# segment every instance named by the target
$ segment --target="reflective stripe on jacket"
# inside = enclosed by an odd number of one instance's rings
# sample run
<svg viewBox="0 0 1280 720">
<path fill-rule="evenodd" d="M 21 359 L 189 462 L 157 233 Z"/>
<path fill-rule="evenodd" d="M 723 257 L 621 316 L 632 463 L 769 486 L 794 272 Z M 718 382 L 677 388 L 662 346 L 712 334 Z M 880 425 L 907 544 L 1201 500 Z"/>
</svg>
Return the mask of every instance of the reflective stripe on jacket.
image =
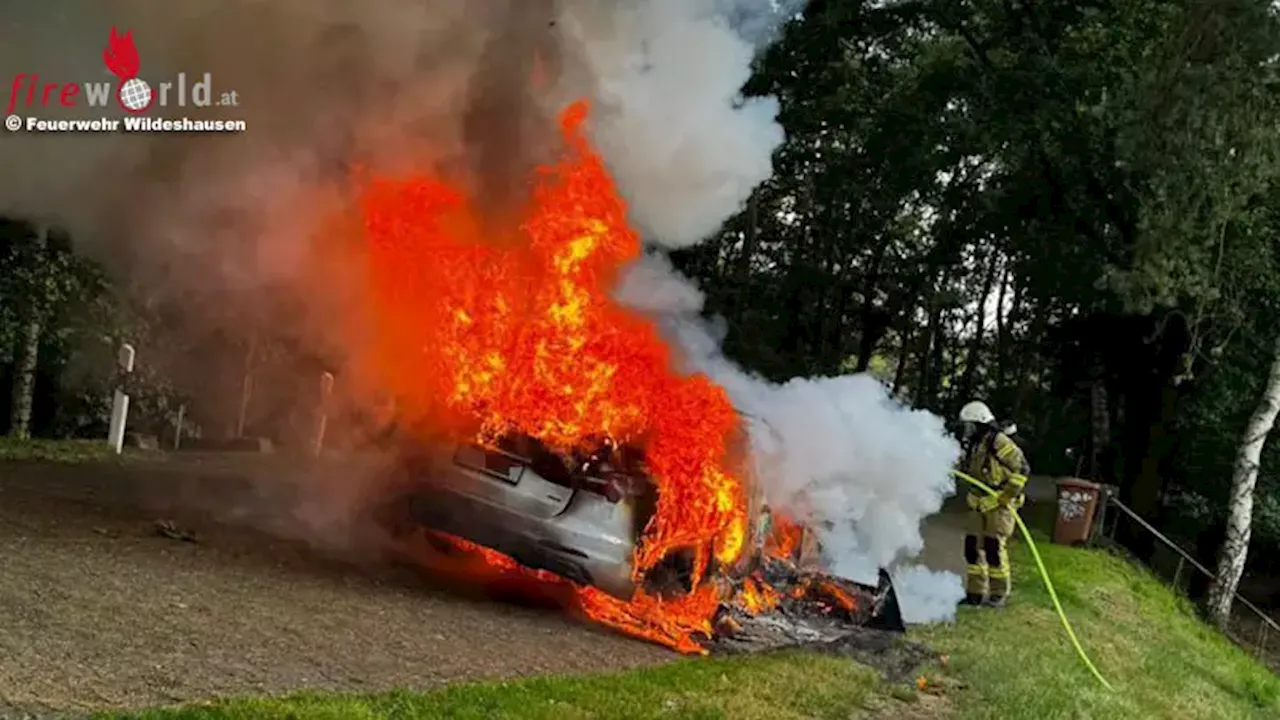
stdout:
<svg viewBox="0 0 1280 720">
<path fill-rule="evenodd" d="M 1024 501 L 1023 493 L 1030 471 L 1029 465 L 1020 447 L 1009 436 L 994 430 L 988 430 L 972 442 L 962 462 L 963 470 L 998 492 L 1003 505 L 1020 507 Z M 980 491 L 971 491 L 981 496 L 986 494 Z"/>
</svg>

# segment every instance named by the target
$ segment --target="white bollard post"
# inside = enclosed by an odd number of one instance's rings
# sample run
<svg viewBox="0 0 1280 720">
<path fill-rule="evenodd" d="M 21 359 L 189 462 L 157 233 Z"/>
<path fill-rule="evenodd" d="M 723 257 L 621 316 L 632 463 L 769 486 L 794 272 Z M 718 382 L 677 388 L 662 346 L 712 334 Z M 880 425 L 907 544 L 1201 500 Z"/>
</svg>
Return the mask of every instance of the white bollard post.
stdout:
<svg viewBox="0 0 1280 720">
<path fill-rule="evenodd" d="M 118 355 L 118 376 L 117 385 L 113 395 L 113 405 L 111 413 L 108 436 L 108 442 L 116 454 L 120 454 L 122 450 L 126 424 L 129 400 L 128 391 L 128 379 L 134 368 L 135 351 L 132 345 L 126 343 L 121 348 Z"/>
<path fill-rule="evenodd" d="M 175 452 L 179 450 L 183 430 L 186 407 L 185 403 L 182 403 L 178 410 L 175 426 L 175 431 L 173 445 L 173 449 Z"/>
<path fill-rule="evenodd" d="M 235 438 L 240 439 L 244 438 L 250 403 L 252 398 L 254 381 L 253 374 L 258 346 L 258 335 L 256 330 L 251 334 L 245 358 L 240 402 L 235 432 Z"/>
<path fill-rule="evenodd" d="M 320 393 L 320 399 L 318 407 L 318 415 L 314 438 L 312 444 L 312 454 L 318 457 L 321 453 L 327 426 L 327 416 L 334 383 L 334 376 L 327 371 L 321 374 Z"/>
</svg>

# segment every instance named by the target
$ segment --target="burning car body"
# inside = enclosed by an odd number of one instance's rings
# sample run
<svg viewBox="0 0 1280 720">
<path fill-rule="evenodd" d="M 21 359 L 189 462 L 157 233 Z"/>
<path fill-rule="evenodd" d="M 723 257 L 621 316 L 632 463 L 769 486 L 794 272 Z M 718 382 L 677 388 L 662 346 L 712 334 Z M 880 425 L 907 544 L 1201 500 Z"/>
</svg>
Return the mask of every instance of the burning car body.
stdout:
<svg viewBox="0 0 1280 720">
<path fill-rule="evenodd" d="M 640 257 L 642 245 L 604 163 L 580 131 L 589 108 L 578 102 L 561 115 L 563 159 L 540 169 L 515 239 L 495 238 L 474 198 L 432 175 L 373 179 L 365 185 L 359 207 L 369 292 L 365 323 L 372 339 L 358 376 L 395 398 L 406 427 L 411 427 L 392 481 L 373 514 L 410 553 L 415 536 L 473 560 L 471 568 L 491 578 L 522 579 L 594 622 L 686 652 L 707 652 L 714 638 L 749 633 L 754 616 L 790 617 L 793 630 L 808 616 L 852 627 L 893 613 L 892 591 L 884 574 L 879 587 L 860 586 L 798 567 L 799 527 L 777 523 L 770 532 L 755 532 L 759 490 L 751 485 L 743 420 L 723 388 L 704 375 L 679 370 L 671 348 L 652 319 L 619 303 L 611 293 L 623 267 Z"/>
<path fill-rule="evenodd" d="M 558 455 L 533 437 L 506 437 L 494 448 L 466 442 L 446 452 L 417 448 L 405 451 L 388 491 L 373 511 L 379 523 L 398 541 L 414 538 L 446 553 L 476 547 L 500 553 L 527 570 L 602 591 L 618 601 L 630 602 L 640 588 L 656 597 L 678 596 L 693 591 L 693 549 L 674 550 L 642 575 L 634 562 L 644 533 L 657 508 L 657 485 L 646 474 L 640 448 L 617 446 L 609 437 L 598 442 L 591 454 Z M 871 587 L 827 575 L 816 569 L 804 528 L 763 508 L 762 524 L 744 558 L 720 578 L 722 601 L 715 614 L 708 642 L 726 652 L 835 641 L 855 627 L 902 631 L 903 623 L 889 575 L 881 570 L 879 585 Z"/>
<path fill-rule="evenodd" d="M 607 439 L 588 457 L 558 455 L 530 436 L 513 436 L 490 448 L 467 442 L 440 453 L 417 448 L 406 451 L 390 490 L 375 513 L 382 525 L 397 539 L 425 529 L 462 538 L 507 555 L 525 567 L 551 572 L 580 585 L 593 586 L 619 599 L 630 600 L 636 589 L 634 562 L 643 530 L 656 509 L 656 486 L 644 473 L 637 448 L 616 448 Z"/>
</svg>

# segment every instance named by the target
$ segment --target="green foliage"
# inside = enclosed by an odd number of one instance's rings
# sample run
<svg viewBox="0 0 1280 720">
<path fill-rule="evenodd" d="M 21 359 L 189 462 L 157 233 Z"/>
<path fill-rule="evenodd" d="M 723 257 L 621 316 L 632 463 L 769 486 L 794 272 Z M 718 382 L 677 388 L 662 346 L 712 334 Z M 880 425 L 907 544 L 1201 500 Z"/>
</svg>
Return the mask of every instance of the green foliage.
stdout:
<svg viewBox="0 0 1280 720">
<path fill-rule="evenodd" d="M 87 256 L 77 252 L 70 238 L 56 229 L 50 230 L 42 243 L 36 227 L 30 223 L 0 219 L 0 253 L 5 271 L 0 277 L 0 364 L 11 362 L 26 323 L 35 320 L 41 323 L 41 367 L 58 369 L 52 373 L 40 372 L 58 379 L 56 391 L 51 399 L 56 411 L 42 433 L 57 437 L 103 437 L 108 420 L 114 376 L 114 352 L 125 337 L 137 342 L 146 326 L 125 299 L 121 297 L 102 267 Z M 145 377 L 147 370 L 143 367 L 134 416 L 145 420 L 151 396 L 163 391 L 161 379 Z"/>
<path fill-rule="evenodd" d="M 1120 294 L 1141 311 L 1156 305 L 1185 306 L 1199 313 L 1219 307 L 1223 312 L 1220 322 L 1239 322 L 1240 305 L 1255 290 L 1276 291 L 1273 254 L 1274 236 L 1266 204 L 1273 198 L 1280 169 L 1280 139 L 1273 127 L 1280 100 L 1274 89 L 1274 59 L 1280 51 L 1280 34 L 1273 14 L 1264 4 L 1244 1 L 1188 4 L 1172 21 L 1169 36 L 1134 66 L 1128 83 L 1130 90 L 1119 97 L 1117 114 L 1125 120 L 1116 139 L 1118 153 L 1140 184 L 1137 232 L 1128 266 L 1114 268 L 1108 278 Z"/>
<path fill-rule="evenodd" d="M 245 698 L 185 708 L 132 714 L 101 714 L 102 720 L 133 718 L 141 720 L 249 718 L 382 718 L 405 717 L 434 718 L 543 718 L 553 720 L 564 718 L 729 718 L 759 720 L 815 718 L 841 720 L 870 699 L 877 685 L 874 673 L 848 660 L 791 652 L 743 660 L 686 660 L 626 673 L 588 677 L 555 677 L 455 686 L 434 693 L 396 692 L 372 695 L 340 695 L 311 693 L 288 698 Z"/>
<path fill-rule="evenodd" d="M 1254 0 L 1002 3 L 922 0 L 907 3 L 815 2 L 764 57 L 748 91 L 778 94 L 789 139 L 777 155 L 777 175 L 756 193 L 758 238 L 746 243 L 747 214 L 732 221 L 719 237 L 678 260 L 709 292 L 708 307 L 730 319 L 727 351 L 771 377 L 870 369 L 870 364 L 914 404 L 945 412 L 978 395 L 1021 426 L 1038 469 L 1071 472 L 1063 451 L 1085 446 L 1091 437 L 1090 384 L 1108 386 L 1109 447 L 1095 449 L 1118 458 L 1108 479 L 1135 488 L 1142 473 L 1159 475 L 1144 485 L 1150 509 L 1164 479 L 1193 484 L 1182 449 L 1199 444 L 1198 434 L 1227 437 L 1197 462 L 1213 464 L 1218 478 L 1261 369 L 1232 348 L 1277 320 L 1279 289 L 1280 134 L 1275 133 L 1280 28 L 1270 3 Z M 1193 420 L 1171 418 L 1161 400 L 1163 387 L 1175 387 L 1174 408 L 1190 407 Z M 1230 412 L 1193 409 L 1213 397 L 1232 398 Z"/>
<path fill-rule="evenodd" d="M 1210 372 L 1206 374 L 1199 390 L 1187 404 L 1179 419 L 1180 442 L 1174 460 L 1184 470 L 1176 480 L 1172 498 L 1179 528 L 1184 535 L 1192 536 L 1214 526 L 1224 514 L 1236 455 L 1242 434 L 1262 392 L 1271 359 L 1275 318 L 1279 309 L 1264 296 L 1254 306 Z M 1280 443 L 1273 437 L 1265 447 L 1259 474 L 1255 507 L 1252 561 L 1274 571 L 1276 551 L 1280 549 Z"/>
</svg>

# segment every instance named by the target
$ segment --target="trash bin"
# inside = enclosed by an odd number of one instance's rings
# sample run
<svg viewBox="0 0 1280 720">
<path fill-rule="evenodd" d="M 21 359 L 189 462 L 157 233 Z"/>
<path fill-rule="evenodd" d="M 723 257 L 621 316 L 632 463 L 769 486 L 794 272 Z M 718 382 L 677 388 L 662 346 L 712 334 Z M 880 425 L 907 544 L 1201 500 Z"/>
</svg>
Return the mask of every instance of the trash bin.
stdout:
<svg viewBox="0 0 1280 720">
<path fill-rule="evenodd" d="M 1053 537 L 1054 543 L 1068 545 L 1079 545 L 1088 541 L 1101 491 L 1101 485 L 1074 478 L 1069 478 L 1058 481 L 1057 511 Z"/>
</svg>

